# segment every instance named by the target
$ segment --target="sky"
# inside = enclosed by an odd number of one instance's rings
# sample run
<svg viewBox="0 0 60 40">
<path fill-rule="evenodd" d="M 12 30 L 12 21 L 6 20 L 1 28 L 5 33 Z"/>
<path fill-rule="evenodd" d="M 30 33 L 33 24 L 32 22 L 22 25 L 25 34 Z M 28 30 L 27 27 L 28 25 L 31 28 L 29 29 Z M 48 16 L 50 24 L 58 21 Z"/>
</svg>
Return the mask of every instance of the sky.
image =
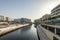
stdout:
<svg viewBox="0 0 60 40">
<path fill-rule="evenodd" d="M 18 18 L 23 18 L 21 17 L 26 18 L 28 18 L 33 20 L 36 19 L 40 18 L 44 15 L 46 14 L 50 14 L 52 9 L 59 4 L 60 4 L 60 0 L 0 0 L 0 15 L 7 16 L 5 17 L 15 18 L 13 19 Z"/>
</svg>

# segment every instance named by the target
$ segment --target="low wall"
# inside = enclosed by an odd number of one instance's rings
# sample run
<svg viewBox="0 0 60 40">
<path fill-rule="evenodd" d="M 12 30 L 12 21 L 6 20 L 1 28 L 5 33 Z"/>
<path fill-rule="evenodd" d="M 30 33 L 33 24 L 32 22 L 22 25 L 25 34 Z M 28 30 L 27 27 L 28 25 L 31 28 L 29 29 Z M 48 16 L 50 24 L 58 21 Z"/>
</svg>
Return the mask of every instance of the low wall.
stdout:
<svg viewBox="0 0 60 40">
<path fill-rule="evenodd" d="M 44 30 L 42 30 L 40 26 L 37 26 L 37 29 L 38 35 L 40 39 L 41 40 L 50 40 L 46 34 L 45 34 Z"/>
</svg>

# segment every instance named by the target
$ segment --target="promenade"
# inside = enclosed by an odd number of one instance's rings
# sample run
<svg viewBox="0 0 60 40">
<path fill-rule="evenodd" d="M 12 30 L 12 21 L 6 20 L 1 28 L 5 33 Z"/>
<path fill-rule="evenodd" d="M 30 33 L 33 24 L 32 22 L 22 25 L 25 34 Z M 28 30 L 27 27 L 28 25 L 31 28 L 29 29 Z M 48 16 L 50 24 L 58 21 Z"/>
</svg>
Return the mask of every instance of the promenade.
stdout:
<svg viewBox="0 0 60 40">
<path fill-rule="evenodd" d="M 13 25 L 9 25 L 9 26 L 4 28 L 0 28 L 0 36 L 2 36 L 2 35 L 14 30 L 19 28 L 24 27 L 30 24 L 23 24 L 25 25 L 19 24 L 15 24 Z"/>
</svg>

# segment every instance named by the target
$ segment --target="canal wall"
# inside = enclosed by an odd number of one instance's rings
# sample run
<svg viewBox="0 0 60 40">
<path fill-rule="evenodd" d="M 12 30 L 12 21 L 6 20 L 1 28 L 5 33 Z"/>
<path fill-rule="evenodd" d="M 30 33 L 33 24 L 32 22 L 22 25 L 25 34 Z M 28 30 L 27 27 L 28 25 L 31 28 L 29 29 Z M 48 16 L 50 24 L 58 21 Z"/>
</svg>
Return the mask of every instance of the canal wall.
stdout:
<svg viewBox="0 0 60 40">
<path fill-rule="evenodd" d="M 44 29 L 43 31 L 40 25 L 36 27 L 39 39 L 42 40 L 50 40 L 46 34 L 45 35 Z"/>
<path fill-rule="evenodd" d="M 10 27 L 2 28 L 0 30 L 0 37 L 5 34 L 17 29 L 20 28 L 28 26 L 30 24 L 26 24 L 22 25 L 18 24 L 19 25 L 8 26 Z"/>
</svg>

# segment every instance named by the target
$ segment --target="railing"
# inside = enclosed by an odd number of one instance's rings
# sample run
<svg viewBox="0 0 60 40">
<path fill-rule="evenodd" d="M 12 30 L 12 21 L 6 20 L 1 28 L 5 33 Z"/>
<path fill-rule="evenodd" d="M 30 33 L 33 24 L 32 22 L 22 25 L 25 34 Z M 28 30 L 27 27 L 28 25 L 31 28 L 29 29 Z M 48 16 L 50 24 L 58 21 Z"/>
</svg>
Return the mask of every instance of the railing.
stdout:
<svg viewBox="0 0 60 40">
<path fill-rule="evenodd" d="M 60 36 L 60 28 L 54 26 L 46 25 L 41 25 L 41 26 L 50 31 Z"/>
<path fill-rule="evenodd" d="M 41 24 L 42 27 L 47 30 L 53 33 L 54 34 L 59 36 L 60 39 L 60 26 L 51 25 Z M 56 39 L 59 39 L 57 38 L 54 36 L 53 35 L 53 40 Z"/>
</svg>

